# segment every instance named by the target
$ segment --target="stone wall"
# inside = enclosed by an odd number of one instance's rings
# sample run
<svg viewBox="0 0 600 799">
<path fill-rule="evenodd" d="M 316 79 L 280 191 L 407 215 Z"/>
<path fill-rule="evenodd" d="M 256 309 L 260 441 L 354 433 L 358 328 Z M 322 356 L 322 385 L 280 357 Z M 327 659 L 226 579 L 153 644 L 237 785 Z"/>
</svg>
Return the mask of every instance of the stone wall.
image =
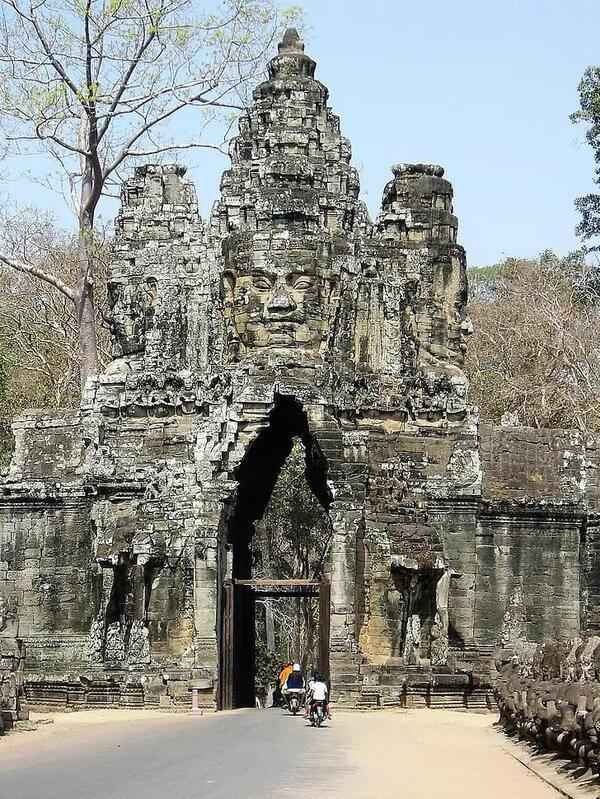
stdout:
<svg viewBox="0 0 600 799">
<path fill-rule="evenodd" d="M 98 596 L 97 568 L 94 562 L 90 511 L 91 503 L 79 473 L 82 460 L 82 439 L 79 412 L 69 411 L 49 413 L 40 410 L 19 418 L 14 425 L 15 451 L 8 478 L 0 488 L 0 601 L 0 639 L 15 639 L 27 646 L 28 664 L 33 668 L 50 668 L 74 661 L 81 663 Z"/>
<path fill-rule="evenodd" d="M 481 425 L 481 453 L 483 469 L 482 508 L 477 536 L 478 575 L 476 637 L 480 643 L 498 645 L 498 630 L 500 644 L 507 649 L 552 640 L 570 639 L 586 627 L 584 600 L 587 591 L 596 591 L 597 579 L 593 573 L 593 566 L 584 567 L 584 551 L 589 514 L 592 509 L 596 478 L 597 441 L 571 431 L 500 428 Z M 593 545 L 593 535 L 587 546 Z"/>
</svg>

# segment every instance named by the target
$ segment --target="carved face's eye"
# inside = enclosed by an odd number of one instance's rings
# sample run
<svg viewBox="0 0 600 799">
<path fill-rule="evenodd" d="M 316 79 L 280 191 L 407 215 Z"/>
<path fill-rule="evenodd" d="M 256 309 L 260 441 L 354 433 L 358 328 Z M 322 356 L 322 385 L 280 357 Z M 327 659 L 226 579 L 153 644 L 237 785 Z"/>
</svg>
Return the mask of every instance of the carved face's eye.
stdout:
<svg viewBox="0 0 600 799">
<path fill-rule="evenodd" d="M 267 291 L 271 289 L 271 283 L 267 277 L 261 276 L 256 276 L 252 278 L 252 287 L 260 291 Z"/>
<path fill-rule="evenodd" d="M 293 289 L 299 291 L 304 291 L 308 290 L 312 287 L 313 283 L 312 279 L 308 277 L 298 277 L 293 283 Z"/>
</svg>

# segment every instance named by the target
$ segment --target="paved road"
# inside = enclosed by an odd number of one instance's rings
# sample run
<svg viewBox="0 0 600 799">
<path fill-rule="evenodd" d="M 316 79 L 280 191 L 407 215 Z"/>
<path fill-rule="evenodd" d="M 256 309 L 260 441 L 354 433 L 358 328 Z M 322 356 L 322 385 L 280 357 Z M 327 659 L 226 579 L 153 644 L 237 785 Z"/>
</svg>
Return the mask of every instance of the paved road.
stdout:
<svg viewBox="0 0 600 799">
<path fill-rule="evenodd" d="M 377 799 L 381 797 L 487 799 L 521 796 L 530 799 L 556 799 L 559 795 L 503 751 L 501 737 L 491 729 L 492 717 L 437 711 L 411 711 L 403 713 L 337 714 L 330 726 L 319 730 L 308 727 L 302 719 L 270 711 L 241 711 L 195 718 L 187 715 L 95 711 L 56 717 L 56 722 L 35 732 L 14 734 L 0 740 L 0 799 L 238 799 L 341 797 L 348 799 Z"/>
</svg>

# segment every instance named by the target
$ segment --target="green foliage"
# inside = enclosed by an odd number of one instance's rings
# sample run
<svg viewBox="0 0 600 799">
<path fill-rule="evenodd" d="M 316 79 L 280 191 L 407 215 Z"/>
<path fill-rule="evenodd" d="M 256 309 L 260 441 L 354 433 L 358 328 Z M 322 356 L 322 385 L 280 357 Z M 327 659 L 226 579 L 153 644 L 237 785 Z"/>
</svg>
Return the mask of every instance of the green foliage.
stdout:
<svg viewBox="0 0 600 799">
<path fill-rule="evenodd" d="M 178 26 L 175 30 L 175 41 L 178 47 L 185 48 L 189 44 L 191 37 L 191 32 L 189 28 L 185 26 Z"/>
<path fill-rule="evenodd" d="M 255 651 L 255 688 L 258 695 L 264 695 L 268 692 L 269 686 L 274 684 L 282 658 L 278 653 L 267 649 L 266 642 L 260 638 L 258 638 Z"/>
<path fill-rule="evenodd" d="M 0 266 L 0 465 L 9 459 L 12 446 L 11 423 L 13 418 L 29 408 L 75 407 L 79 401 L 79 361 L 76 314 L 72 302 L 53 287 L 31 276 Z M 78 267 L 77 238 L 59 227 L 51 214 L 45 214 L 36 208 L 0 209 L 0 248 L 9 255 L 18 257 L 20 253 L 27 252 L 30 263 L 43 268 L 67 284 L 75 284 Z M 96 273 L 97 333 L 102 362 L 108 353 L 108 332 L 104 323 L 108 253 L 101 241 L 95 241 L 94 246 Z"/>
<path fill-rule="evenodd" d="M 293 25 L 301 27 L 304 22 L 304 11 L 301 5 L 290 5 L 280 9 L 280 16 L 283 23 L 287 26 Z"/>
<path fill-rule="evenodd" d="M 307 579 L 319 577 L 331 534 L 329 518 L 310 488 L 305 475 L 306 468 L 304 448 L 300 440 L 296 438 L 291 452 L 278 478 L 263 517 L 257 526 L 256 545 L 257 570 L 277 579 Z"/>
<path fill-rule="evenodd" d="M 467 273 L 471 300 L 485 300 L 493 297 L 497 280 L 502 272 L 502 264 L 491 265 L 493 266 L 476 267 L 470 268 Z"/>
<path fill-rule="evenodd" d="M 593 151 L 594 159 L 597 165 L 594 182 L 600 188 L 600 67 L 589 67 L 585 72 L 583 77 L 578 86 L 580 109 L 570 116 L 573 123 L 581 123 L 587 126 L 586 139 Z M 591 242 L 590 251 L 600 250 L 600 243 L 595 241 L 600 235 L 600 193 L 591 193 L 577 198 L 575 204 L 581 215 L 581 220 L 576 229 L 577 234 L 582 237 L 584 242 Z"/>
</svg>

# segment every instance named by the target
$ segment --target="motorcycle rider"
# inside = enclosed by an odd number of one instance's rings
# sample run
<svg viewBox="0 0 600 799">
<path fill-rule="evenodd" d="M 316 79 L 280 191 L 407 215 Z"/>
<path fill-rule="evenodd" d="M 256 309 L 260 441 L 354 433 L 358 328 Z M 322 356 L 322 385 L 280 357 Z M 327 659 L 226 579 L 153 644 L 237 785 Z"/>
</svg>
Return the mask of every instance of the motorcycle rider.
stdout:
<svg viewBox="0 0 600 799">
<path fill-rule="evenodd" d="M 331 715 L 329 710 L 328 691 L 327 685 L 324 681 L 319 673 L 315 671 L 314 678 L 310 684 L 308 700 L 306 705 L 307 709 L 306 716 L 308 716 L 314 702 L 323 702 L 323 708 L 326 718 L 331 719 Z"/>
<path fill-rule="evenodd" d="M 294 663 L 291 674 L 288 676 L 285 687 L 287 690 L 292 689 L 304 689 L 304 678 L 302 674 L 301 667 L 299 663 Z"/>
<path fill-rule="evenodd" d="M 291 703 L 292 695 L 296 694 L 297 702 L 296 709 L 298 709 L 302 704 L 305 694 L 305 683 L 300 664 L 295 662 L 293 665 L 292 672 L 288 677 L 283 692 L 283 694 L 290 710 L 291 710 Z"/>
<path fill-rule="evenodd" d="M 289 676 L 292 672 L 293 668 L 292 662 L 288 662 L 284 663 L 280 671 L 278 678 L 281 690 L 283 690 Z"/>
<path fill-rule="evenodd" d="M 288 678 L 292 671 L 293 666 L 291 662 L 284 662 L 278 674 L 276 688 L 273 697 L 273 706 L 275 707 L 283 705 L 285 686 Z"/>
</svg>

